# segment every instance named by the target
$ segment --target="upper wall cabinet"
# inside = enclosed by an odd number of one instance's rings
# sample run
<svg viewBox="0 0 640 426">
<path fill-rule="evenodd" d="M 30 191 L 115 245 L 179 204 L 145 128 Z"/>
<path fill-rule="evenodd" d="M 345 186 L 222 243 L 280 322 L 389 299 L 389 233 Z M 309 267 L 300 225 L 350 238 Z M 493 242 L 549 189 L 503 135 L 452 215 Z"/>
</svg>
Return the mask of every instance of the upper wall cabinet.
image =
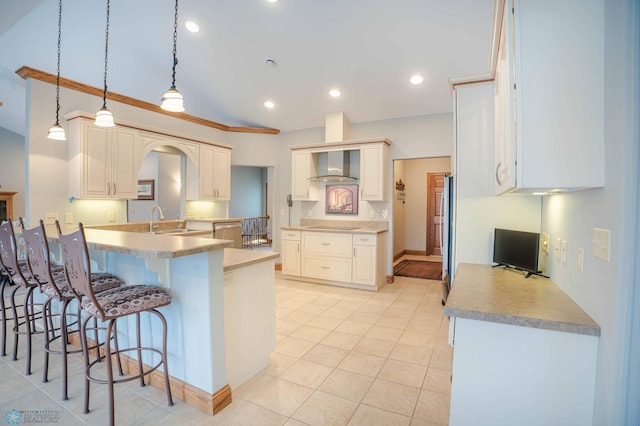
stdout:
<svg viewBox="0 0 640 426">
<path fill-rule="evenodd" d="M 323 173 L 319 168 L 319 154 L 331 151 L 343 150 L 352 152 L 350 168 L 359 170 L 360 199 L 368 201 L 386 201 L 389 176 L 389 146 L 391 142 L 387 139 L 378 139 L 374 140 L 354 140 L 347 142 L 292 148 L 292 200 L 306 200 L 315 201 L 319 200 L 321 184 L 308 179 Z M 359 155 L 353 155 L 354 150 Z"/>
<path fill-rule="evenodd" d="M 297 150 L 292 152 L 292 200 L 306 200 L 317 201 L 319 198 L 319 183 L 310 181 L 309 178 L 318 175 L 318 156 L 308 150 Z"/>
<path fill-rule="evenodd" d="M 384 143 L 374 143 L 361 146 L 360 161 L 360 185 L 361 199 L 369 201 L 387 201 L 388 178 L 389 174 L 388 156 L 389 146 Z"/>
<path fill-rule="evenodd" d="M 225 201 L 230 200 L 230 177 L 231 149 L 218 146 L 201 144 L 199 152 L 199 174 L 194 173 L 190 173 L 190 167 L 187 168 L 187 178 L 188 182 L 187 199 L 192 200 Z"/>
<path fill-rule="evenodd" d="M 577 3 L 566 0 L 506 0 L 502 16 L 496 24 L 500 29 L 498 54 L 495 77 L 495 106 L 496 148 L 494 169 L 496 193 L 513 192 L 541 192 L 555 189 L 572 190 L 604 186 L 604 8 L 602 0 L 587 0 Z"/>
<path fill-rule="evenodd" d="M 95 126 L 92 121 L 81 117 L 69 120 L 69 129 L 70 135 L 68 143 L 69 163 L 69 195 L 79 198 L 101 198 L 132 199 L 137 198 L 137 158 L 139 139 L 139 131 L 121 127 L 106 128 Z"/>
</svg>

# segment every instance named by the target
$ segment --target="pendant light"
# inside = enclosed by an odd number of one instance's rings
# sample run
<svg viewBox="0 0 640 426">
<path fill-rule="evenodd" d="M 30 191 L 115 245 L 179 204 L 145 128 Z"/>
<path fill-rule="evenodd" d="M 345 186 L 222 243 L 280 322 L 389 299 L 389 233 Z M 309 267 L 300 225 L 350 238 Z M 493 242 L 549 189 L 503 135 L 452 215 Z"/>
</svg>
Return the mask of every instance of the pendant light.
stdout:
<svg viewBox="0 0 640 426">
<path fill-rule="evenodd" d="M 57 140 L 66 140 L 65 130 L 60 126 L 59 121 L 59 114 L 60 106 L 59 97 L 60 69 L 61 45 L 61 31 L 62 9 L 62 0 L 59 0 L 58 27 L 57 59 L 57 68 L 56 91 L 56 120 L 54 125 L 50 127 L 47 135 L 48 139 Z"/>
<path fill-rule="evenodd" d="M 175 1 L 175 14 L 173 40 L 173 54 L 172 77 L 172 85 L 163 95 L 161 102 L 161 108 L 168 111 L 177 112 L 184 112 L 184 108 L 183 97 L 179 91 L 175 88 L 176 72 L 176 67 L 178 63 L 177 56 L 177 50 L 176 46 L 177 42 L 178 9 L 178 0 Z"/>
<path fill-rule="evenodd" d="M 101 109 L 97 111 L 95 121 L 95 125 L 102 127 L 111 127 L 115 126 L 112 113 L 107 109 L 106 105 L 107 83 L 108 57 L 108 48 L 109 30 L 110 0 L 107 0 L 106 26 L 105 35 L 105 54 L 104 77 L 103 100 L 103 104 Z"/>
</svg>

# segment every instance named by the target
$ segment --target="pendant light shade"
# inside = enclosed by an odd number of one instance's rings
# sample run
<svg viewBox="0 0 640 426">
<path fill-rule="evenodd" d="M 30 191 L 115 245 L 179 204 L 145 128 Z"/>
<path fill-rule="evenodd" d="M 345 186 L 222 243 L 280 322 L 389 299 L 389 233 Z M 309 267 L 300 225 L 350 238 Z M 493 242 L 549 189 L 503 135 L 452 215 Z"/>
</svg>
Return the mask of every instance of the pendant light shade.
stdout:
<svg viewBox="0 0 640 426">
<path fill-rule="evenodd" d="M 56 117 L 55 124 L 49 129 L 47 137 L 48 139 L 57 140 L 66 140 L 65 130 L 60 126 L 59 121 L 59 112 L 60 108 L 59 95 L 60 69 L 61 43 L 61 33 L 62 11 L 62 0 L 59 0 L 58 27 L 57 57 L 57 68 L 56 91 Z"/>
<path fill-rule="evenodd" d="M 176 67 L 178 63 L 177 54 L 177 35 L 178 13 L 178 0 L 176 0 L 175 5 L 174 27 L 173 40 L 173 53 L 172 76 L 172 85 L 163 95 L 161 102 L 161 108 L 168 111 L 177 112 L 184 112 L 184 100 L 182 95 L 176 88 L 175 82 L 176 80 Z"/>
<path fill-rule="evenodd" d="M 62 140 L 62 141 L 66 140 L 66 137 L 64 129 L 59 125 L 57 121 L 55 122 L 57 123 L 50 127 L 48 133 L 47 138 L 53 140 Z"/>
<path fill-rule="evenodd" d="M 161 103 L 161 108 L 168 111 L 177 112 L 184 112 L 184 100 L 182 94 L 178 90 L 174 88 L 169 88 L 163 95 Z"/>
<path fill-rule="evenodd" d="M 114 127 L 115 125 L 112 113 L 104 105 L 101 109 L 96 112 L 95 125 L 102 127 Z"/>
<path fill-rule="evenodd" d="M 107 82 L 108 60 L 108 49 L 110 16 L 110 0 L 107 0 L 106 24 L 105 35 L 105 53 L 104 72 L 103 103 L 102 107 L 96 114 L 95 125 L 102 127 L 114 127 L 115 125 L 113 115 L 106 106 Z"/>
</svg>

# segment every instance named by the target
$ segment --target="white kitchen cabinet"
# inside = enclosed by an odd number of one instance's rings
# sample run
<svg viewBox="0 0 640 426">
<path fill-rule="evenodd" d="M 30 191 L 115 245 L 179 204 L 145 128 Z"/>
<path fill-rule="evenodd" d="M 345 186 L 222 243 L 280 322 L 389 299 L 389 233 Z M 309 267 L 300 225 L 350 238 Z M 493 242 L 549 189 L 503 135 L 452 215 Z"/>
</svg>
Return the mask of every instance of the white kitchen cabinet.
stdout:
<svg viewBox="0 0 640 426">
<path fill-rule="evenodd" d="M 384 143 L 373 143 L 361 146 L 360 159 L 360 199 L 370 201 L 387 201 L 388 175 L 388 145 Z"/>
<path fill-rule="evenodd" d="M 282 229 L 282 274 L 298 277 L 313 282 L 365 289 L 374 291 L 382 287 L 386 281 L 386 233 L 382 232 L 373 234 L 369 233 L 354 234 L 349 232 L 304 231 Z"/>
<path fill-rule="evenodd" d="M 318 175 L 318 158 L 311 151 L 305 150 L 297 150 L 292 152 L 292 200 L 304 200 L 317 201 L 319 198 L 319 183 L 311 181 L 308 179 Z"/>
<path fill-rule="evenodd" d="M 206 145 L 202 144 L 200 147 L 200 154 L 199 161 L 200 165 L 199 182 L 199 193 L 197 199 L 201 200 L 220 201 L 230 200 L 230 149 L 212 145 Z M 192 193 L 190 198 L 196 198 Z"/>
<path fill-rule="evenodd" d="M 301 271 L 300 264 L 301 255 L 300 252 L 300 247 L 301 231 L 294 231 L 288 230 L 286 231 L 282 231 L 281 235 L 282 239 L 282 251 L 281 255 L 282 259 L 282 273 L 288 275 L 299 276 Z"/>
<path fill-rule="evenodd" d="M 69 195 L 79 198 L 100 198 L 133 199 L 137 198 L 137 158 L 139 139 L 139 131 L 121 127 L 107 128 L 96 126 L 89 120 L 78 117 L 69 121 L 70 134 L 68 150 L 69 156 Z"/>
<path fill-rule="evenodd" d="M 575 1 L 561 0 L 542 0 L 536 1 L 506 0 L 499 33 L 500 44 L 496 69 L 495 104 L 496 117 L 495 192 L 542 192 L 555 189 L 571 190 L 604 186 L 604 2 L 597 0 L 585 0 L 576 7 Z"/>
<path fill-rule="evenodd" d="M 345 233 L 317 232 L 302 232 L 302 254 L 301 275 L 313 278 L 334 281 L 351 282 L 351 266 L 352 238 L 351 234 Z"/>
</svg>

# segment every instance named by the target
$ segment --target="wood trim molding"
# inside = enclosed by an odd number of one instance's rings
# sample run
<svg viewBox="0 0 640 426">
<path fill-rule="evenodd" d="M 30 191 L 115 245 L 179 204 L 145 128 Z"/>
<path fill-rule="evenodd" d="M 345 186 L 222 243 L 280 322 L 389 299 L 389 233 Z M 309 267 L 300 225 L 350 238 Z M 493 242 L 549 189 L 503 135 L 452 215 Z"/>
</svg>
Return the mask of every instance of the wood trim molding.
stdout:
<svg viewBox="0 0 640 426">
<path fill-rule="evenodd" d="M 107 98 L 111 100 L 139 108 L 177 118 L 186 121 L 228 132 L 266 134 L 279 134 L 280 130 L 269 128 L 261 128 L 234 126 L 230 126 L 183 113 L 171 112 L 161 109 L 158 105 L 116 93 L 108 91 Z M 26 66 L 23 66 L 15 72 L 25 80 L 30 78 L 56 85 L 57 76 L 37 69 Z M 98 88 L 82 83 L 62 77 L 60 77 L 60 86 L 99 97 L 103 96 L 103 89 Z"/>
<path fill-rule="evenodd" d="M 219 412 L 232 402 L 232 390 L 228 384 L 212 394 L 174 377 L 169 375 L 172 397 L 181 400 L 187 404 L 204 412 L 213 416 Z M 160 390 L 164 391 L 164 372 L 156 370 L 147 375 L 148 384 Z M 129 356 L 121 354 L 122 367 L 126 375 L 130 370 L 133 374 L 137 374 L 138 365 L 137 360 Z M 69 339 L 71 344 L 80 348 L 80 338 L 75 334 L 70 334 Z M 89 346 L 94 345 L 94 341 L 88 338 Z M 146 363 L 143 368 L 151 368 Z"/>
<path fill-rule="evenodd" d="M 376 139 L 359 139 L 361 140 L 354 139 L 346 141 L 340 142 L 332 142 L 320 144 L 303 146 L 296 146 L 290 147 L 290 151 L 301 150 L 306 150 L 313 149 L 325 150 L 328 148 L 334 148 L 338 149 L 343 148 L 369 144 L 378 144 L 383 143 L 388 146 L 391 146 L 391 141 L 386 138 L 378 138 Z"/>
<path fill-rule="evenodd" d="M 387 275 L 386 278 L 386 284 L 393 284 L 395 280 L 395 277 L 392 275 Z"/>
</svg>

